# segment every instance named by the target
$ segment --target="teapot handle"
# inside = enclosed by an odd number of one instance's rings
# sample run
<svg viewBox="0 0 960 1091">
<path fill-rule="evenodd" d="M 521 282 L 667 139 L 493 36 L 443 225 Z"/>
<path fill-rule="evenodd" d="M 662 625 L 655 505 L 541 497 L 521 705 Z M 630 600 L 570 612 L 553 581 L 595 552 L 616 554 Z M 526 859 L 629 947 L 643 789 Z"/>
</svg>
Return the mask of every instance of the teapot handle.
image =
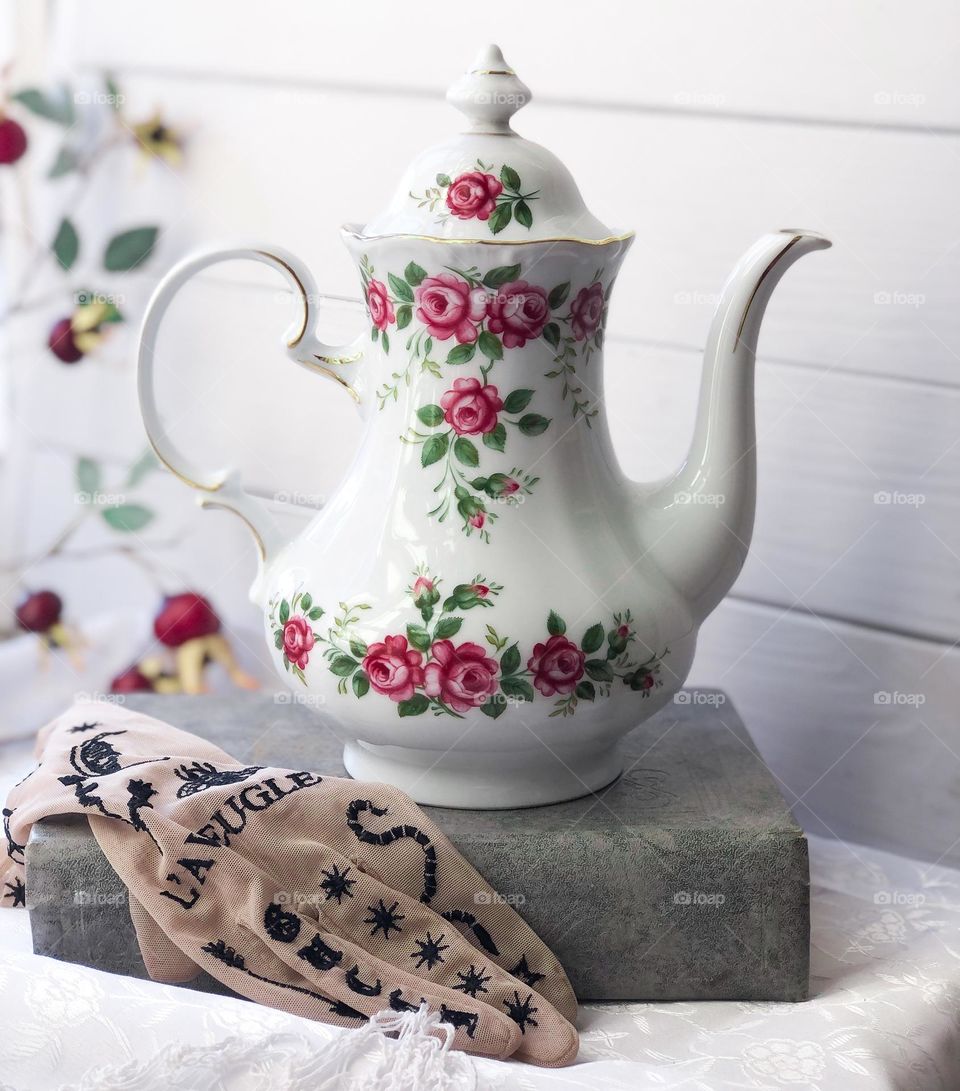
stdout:
<svg viewBox="0 0 960 1091">
<path fill-rule="evenodd" d="M 363 414 L 366 409 L 358 374 L 363 360 L 366 338 L 361 335 L 347 346 L 331 346 L 320 341 L 315 334 L 318 293 L 312 273 L 296 256 L 278 247 L 238 246 L 226 249 L 201 251 L 181 261 L 164 277 L 152 295 L 142 323 L 138 357 L 138 396 L 146 434 L 158 458 L 176 477 L 205 494 L 200 500 L 201 507 L 218 507 L 232 511 L 245 521 L 256 539 L 262 563 L 271 558 L 287 541 L 264 502 L 243 489 L 238 471 L 228 468 L 204 469 L 179 450 L 166 429 L 157 408 L 154 387 L 155 346 L 160 327 L 173 298 L 194 275 L 218 263 L 241 259 L 259 261 L 279 271 L 300 297 L 303 313 L 283 337 L 286 355 L 300 365 L 333 379 L 347 390 Z"/>
</svg>

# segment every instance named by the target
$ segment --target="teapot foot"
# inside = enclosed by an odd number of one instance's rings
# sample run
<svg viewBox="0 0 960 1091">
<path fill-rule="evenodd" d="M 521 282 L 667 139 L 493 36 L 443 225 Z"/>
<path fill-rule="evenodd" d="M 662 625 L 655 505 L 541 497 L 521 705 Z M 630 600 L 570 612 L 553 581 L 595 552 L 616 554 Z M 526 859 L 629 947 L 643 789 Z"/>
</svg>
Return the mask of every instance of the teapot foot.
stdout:
<svg viewBox="0 0 960 1091">
<path fill-rule="evenodd" d="M 458 809 L 495 810 L 545 805 L 576 799 L 604 788 L 616 779 L 623 770 L 622 755 L 617 747 L 597 752 L 595 748 L 552 752 L 545 749 L 526 754 L 515 752 L 457 752 L 374 745 L 358 741 L 345 744 L 343 760 L 347 771 L 357 780 L 389 783 L 403 790 L 419 804 Z"/>
</svg>

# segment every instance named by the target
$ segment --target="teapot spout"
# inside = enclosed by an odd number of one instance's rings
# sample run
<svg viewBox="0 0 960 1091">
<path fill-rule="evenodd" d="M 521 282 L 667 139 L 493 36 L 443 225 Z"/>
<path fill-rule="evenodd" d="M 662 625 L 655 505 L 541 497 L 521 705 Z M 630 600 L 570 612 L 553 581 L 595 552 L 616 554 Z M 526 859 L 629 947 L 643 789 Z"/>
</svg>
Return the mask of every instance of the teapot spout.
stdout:
<svg viewBox="0 0 960 1091">
<path fill-rule="evenodd" d="M 645 552 L 688 602 L 698 625 L 727 593 L 739 573 L 748 552 L 754 521 L 756 485 L 754 366 L 758 333 L 768 300 L 784 272 L 803 254 L 832 245 L 824 236 L 800 230 L 787 230 L 764 236 L 744 254 L 727 281 L 709 333 L 694 437 L 687 458 L 677 474 L 653 487 L 641 507 L 641 538 Z"/>
</svg>

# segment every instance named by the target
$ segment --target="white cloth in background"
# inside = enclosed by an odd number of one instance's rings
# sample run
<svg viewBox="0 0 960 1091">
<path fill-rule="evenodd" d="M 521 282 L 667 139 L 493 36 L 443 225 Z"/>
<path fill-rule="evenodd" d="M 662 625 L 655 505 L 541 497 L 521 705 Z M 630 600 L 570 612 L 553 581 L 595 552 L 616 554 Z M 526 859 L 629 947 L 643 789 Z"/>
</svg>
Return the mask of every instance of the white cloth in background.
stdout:
<svg viewBox="0 0 960 1091">
<path fill-rule="evenodd" d="M 581 1051 L 576 1067 L 551 1072 L 520 1064 L 472 1059 L 478 1087 L 531 1091 L 637 1091 L 648 1088 L 669 1091 L 954 1091 L 960 1088 L 960 872 L 923 864 L 864 847 L 811 838 L 813 919 L 812 1000 L 802 1004 L 738 1002 L 588 1004 L 580 1011 Z M 163 1072 L 163 1051 L 174 1045 L 220 1048 L 232 1036 L 296 1058 L 304 1053 L 303 1039 L 318 1051 L 348 1032 L 240 1001 L 98 972 L 30 955 L 26 914 L 0 915 L 0 1084 L 23 1091 L 83 1086 L 92 1069 L 132 1063 Z M 0 778 L 0 792 L 31 766 L 28 747 L 11 748 Z M 377 1091 L 367 1059 L 335 1086 Z M 245 1091 L 260 1086 L 233 1063 L 234 1073 L 216 1091 Z M 128 1080 L 114 1086 L 147 1091 L 157 1084 Z M 279 1075 L 269 1086 L 275 1091 L 285 1088 Z"/>
</svg>

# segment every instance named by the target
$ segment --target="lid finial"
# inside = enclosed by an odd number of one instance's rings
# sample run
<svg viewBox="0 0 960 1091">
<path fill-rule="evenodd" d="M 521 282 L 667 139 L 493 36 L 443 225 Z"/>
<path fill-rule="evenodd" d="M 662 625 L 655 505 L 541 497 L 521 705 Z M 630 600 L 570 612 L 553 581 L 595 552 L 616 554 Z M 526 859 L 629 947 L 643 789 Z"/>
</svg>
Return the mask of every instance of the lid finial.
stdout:
<svg viewBox="0 0 960 1091">
<path fill-rule="evenodd" d="M 493 43 L 480 51 L 469 71 L 450 87 L 446 99 L 469 119 L 471 132 L 502 134 L 511 134 L 510 117 L 532 98 L 531 92 L 506 62 L 499 47 Z"/>
</svg>

